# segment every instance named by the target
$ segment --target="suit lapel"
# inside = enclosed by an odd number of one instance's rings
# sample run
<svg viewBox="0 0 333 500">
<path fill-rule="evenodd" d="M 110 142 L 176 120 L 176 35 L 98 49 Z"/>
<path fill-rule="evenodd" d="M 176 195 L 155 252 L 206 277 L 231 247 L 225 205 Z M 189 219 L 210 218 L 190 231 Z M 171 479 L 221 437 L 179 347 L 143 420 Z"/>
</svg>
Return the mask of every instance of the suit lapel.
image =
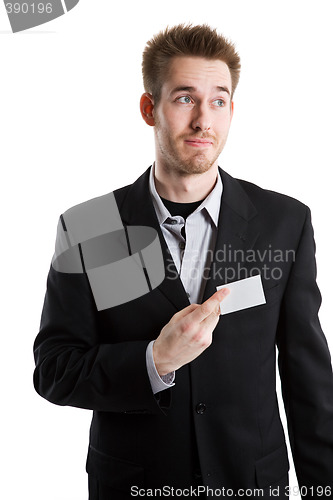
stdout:
<svg viewBox="0 0 333 500">
<path fill-rule="evenodd" d="M 237 274 L 238 262 L 233 258 L 237 250 L 245 252 L 253 246 L 259 233 L 251 226 L 251 221 L 255 216 L 257 211 L 238 181 L 219 168 L 219 172 L 222 178 L 223 186 L 222 202 L 219 215 L 218 230 L 214 252 L 209 275 L 204 292 L 203 301 L 212 295 L 216 290 L 216 286 L 238 279 Z M 161 231 L 149 191 L 149 182 L 150 166 L 126 191 L 120 190 L 114 192 L 123 223 L 127 225 L 139 225 L 153 227 L 158 233 L 160 240 L 165 266 L 165 279 L 157 289 L 179 310 L 189 305 L 189 301 L 173 260 Z"/>
<path fill-rule="evenodd" d="M 206 300 L 216 291 L 216 287 L 241 278 L 239 275 L 239 266 L 242 262 L 246 252 L 252 248 L 257 238 L 259 233 L 251 222 L 255 218 L 257 211 L 253 204 L 237 180 L 232 177 L 219 167 L 219 172 L 222 178 L 223 186 L 222 198 L 218 224 L 218 230 L 215 247 L 208 280 L 204 292 L 202 301 Z"/>
<path fill-rule="evenodd" d="M 179 310 L 189 305 L 189 301 L 175 265 L 164 238 L 159 224 L 149 191 L 149 182 L 150 166 L 129 188 L 125 196 L 122 201 L 117 191 L 114 192 L 123 223 L 126 225 L 139 225 L 152 227 L 156 230 L 159 236 L 165 267 L 165 278 L 161 284 L 156 288 Z"/>
</svg>

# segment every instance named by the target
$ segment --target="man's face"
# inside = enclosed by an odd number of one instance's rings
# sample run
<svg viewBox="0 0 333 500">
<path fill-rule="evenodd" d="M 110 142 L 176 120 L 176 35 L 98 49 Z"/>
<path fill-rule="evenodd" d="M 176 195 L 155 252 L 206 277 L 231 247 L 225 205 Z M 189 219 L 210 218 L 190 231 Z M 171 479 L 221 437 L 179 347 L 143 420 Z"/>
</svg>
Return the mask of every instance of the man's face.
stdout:
<svg viewBox="0 0 333 500">
<path fill-rule="evenodd" d="M 228 66 L 220 60 L 210 60 L 199 57 L 182 57 L 175 57 L 171 62 L 167 77 L 162 87 L 160 101 L 153 111 L 155 126 L 156 160 L 168 171 L 174 171 L 181 175 L 205 173 L 212 165 L 217 164 L 217 160 L 226 142 L 232 118 L 233 106 L 230 99 L 231 93 L 231 78 Z"/>
</svg>

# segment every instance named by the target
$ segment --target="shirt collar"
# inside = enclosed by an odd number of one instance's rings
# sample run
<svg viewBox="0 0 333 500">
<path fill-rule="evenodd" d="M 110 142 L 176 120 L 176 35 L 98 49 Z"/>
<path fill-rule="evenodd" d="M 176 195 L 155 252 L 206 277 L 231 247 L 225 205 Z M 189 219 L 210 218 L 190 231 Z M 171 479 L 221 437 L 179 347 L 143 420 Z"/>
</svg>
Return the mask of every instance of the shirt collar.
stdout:
<svg viewBox="0 0 333 500">
<path fill-rule="evenodd" d="M 209 194 L 189 217 L 194 214 L 206 208 L 206 210 L 216 227 L 218 226 L 218 220 L 219 216 L 222 192 L 223 192 L 223 186 L 220 174 L 218 172 L 217 176 L 217 180 L 213 189 Z M 171 214 L 162 201 L 156 190 L 155 183 L 155 162 L 150 169 L 149 184 L 149 188 L 159 224 L 162 225 L 167 218 L 172 218 Z"/>
</svg>

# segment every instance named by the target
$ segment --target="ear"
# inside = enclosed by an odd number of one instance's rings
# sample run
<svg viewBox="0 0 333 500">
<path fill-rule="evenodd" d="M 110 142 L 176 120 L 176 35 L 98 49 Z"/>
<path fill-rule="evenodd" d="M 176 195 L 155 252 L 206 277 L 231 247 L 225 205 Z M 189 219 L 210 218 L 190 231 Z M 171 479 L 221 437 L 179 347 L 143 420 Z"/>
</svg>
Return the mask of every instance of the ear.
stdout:
<svg viewBox="0 0 333 500">
<path fill-rule="evenodd" d="M 234 110 L 234 101 L 231 101 L 230 108 L 230 123 L 231 121 L 233 116 Z"/>
<path fill-rule="evenodd" d="M 141 97 L 140 102 L 140 108 L 141 114 L 145 122 L 150 126 L 154 126 L 155 122 L 153 114 L 154 110 L 154 104 L 152 95 L 148 93 L 144 93 Z"/>
</svg>

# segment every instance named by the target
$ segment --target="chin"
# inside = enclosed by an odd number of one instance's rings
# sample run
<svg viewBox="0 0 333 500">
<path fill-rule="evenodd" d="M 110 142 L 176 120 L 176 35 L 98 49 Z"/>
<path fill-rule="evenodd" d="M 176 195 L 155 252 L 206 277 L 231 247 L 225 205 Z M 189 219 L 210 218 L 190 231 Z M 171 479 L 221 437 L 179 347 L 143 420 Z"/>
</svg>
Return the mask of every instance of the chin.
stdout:
<svg viewBox="0 0 333 500">
<path fill-rule="evenodd" d="M 185 174 L 199 174 L 203 173 L 207 171 L 212 167 L 216 160 L 215 159 L 210 160 L 206 158 L 198 159 L 194 160 L 190 160 L 179 162 L 179 170 Z"/>
</svg>

